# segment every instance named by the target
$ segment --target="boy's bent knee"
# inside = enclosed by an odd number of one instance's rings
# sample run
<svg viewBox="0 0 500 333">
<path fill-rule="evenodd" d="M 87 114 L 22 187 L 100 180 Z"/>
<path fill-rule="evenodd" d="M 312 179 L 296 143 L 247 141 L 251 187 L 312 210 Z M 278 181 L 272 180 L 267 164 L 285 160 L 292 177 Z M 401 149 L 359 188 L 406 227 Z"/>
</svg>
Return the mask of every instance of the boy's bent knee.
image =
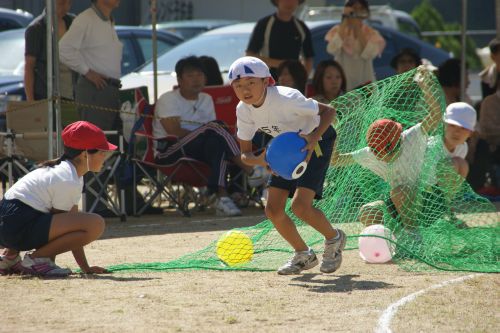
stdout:
<svg viewBox="0 0 500 333">
<path fill-rule="evenodd" d="M 284 208 L 275 206 L 268 204 L 267 204 L 265 208 L 265 213 L 267 217 L 271 220 L 279 219 L 285 216 L 286 214 Z"/>
<path fill-rule="evenodd" d="M 303 219 L 308 216 L 310 212 L 312 207 L 311 204 L 309 204 L 299 200 L 295 200 L 292 202 L 291 209 L 292 211 L 298 218 Z"/>
</svg>

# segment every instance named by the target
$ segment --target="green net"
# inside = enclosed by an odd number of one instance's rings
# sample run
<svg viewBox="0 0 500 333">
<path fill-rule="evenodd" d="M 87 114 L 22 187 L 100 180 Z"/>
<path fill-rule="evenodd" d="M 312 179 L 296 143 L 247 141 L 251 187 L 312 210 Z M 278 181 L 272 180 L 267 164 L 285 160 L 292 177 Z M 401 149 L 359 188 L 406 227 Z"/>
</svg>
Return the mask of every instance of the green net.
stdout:
<svg viewBox="0 0 500 333">
<path fill-rule="evenodd" d="M 335 226 L 344 230 L 348 236 L 346 251 L 357 249 L 359 235 L 368 224 L 384 224 L 392 233 L 391 237 L 385 238 L 393 252 L 392 260 L 408 271 L 435 269 L 455 271 L 500 272 L 499 215 L 495 208 L 488 200 L 477 195 L 456 171 L 443 146 L 444 125 L 440 120 L 445 108 L 442 91 L 434 76 L 429 74 L 423 75 L 416 70 L 380 81 L 344 95 L 331 103 L 338 112 L 336 150 L 339 154 L 346 154 L 367 147 L 367 131 L 373 122 L 382 118 L 391 119 L 400 123 L 405 134 L 428 117 L 433 107 L 438 108 L 439 121 L 426 140 L 421 154 L 415 153 L 405 161 L 401 161 L 408 169 L 401 175 L 393 174 L 389 166 L 386 180 L 358 163 L 345 165 L 335 164 L 329 168 L 324 185 L 323 199 L 315 203 Z M 188 269 L 234 270 L 266 271 L 275 270 L 290 258 L 293 253 L 291 246 L 278 234 L 268 219 L 254 226 L 225 234 L 203 249 L 169 262 L 124 264 L 110 267 L 110 271 L 158 271 Z M 302 237 L 317 253 L 322 253 L 324 239 L 322 235 L 293 216 L 288 202 L 287 213 L 293 218 Z M 387 164 L 392 165 L 399 158 L 397 154 Z M 418 146 L 419 142 L 410 142 L 412 149 Z M 403 185 L 394 184 L 398 176 Z M 405 181 L 408 176 L 412 181 Z"/>
</svg>

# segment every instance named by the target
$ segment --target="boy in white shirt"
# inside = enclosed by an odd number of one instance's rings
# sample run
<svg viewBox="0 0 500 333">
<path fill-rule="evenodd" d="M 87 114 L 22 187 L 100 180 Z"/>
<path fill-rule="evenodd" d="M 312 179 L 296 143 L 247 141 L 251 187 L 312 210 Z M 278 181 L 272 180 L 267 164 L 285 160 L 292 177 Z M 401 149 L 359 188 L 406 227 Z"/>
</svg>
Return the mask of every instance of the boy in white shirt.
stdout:
<svg viewBox="0 0 500 333">
<path fill-rule="evenodd" d="M 368 147 L 349 153 L 340 154 L 335 150 L 332 161 L 333 165 L 339 167 L 347 166 L 357 163 L 376 174 L 389 184 L 391 189 L 389 197 L 386 201 L 387 208 L 393 217 L 404 216 L 403 212 L 412 200 L 422 170 L 429 137 L 439 125 L 441 118 L 441 111 L 440 104 L 433 95 L 429 83 L 431 79 L 417 80 L 422 90 L 429 107 L 429 113 L 422 122 L 404 131 L 400 123 L 387 119 L 379 119 L 371 124 L 366 135 Z M 360 222 L 365 225 L 383 223 L 383 209 L 384 201 L 374 201 L 361 207 L 359 217 Z M 419 75 L 431 75 L 420 66 Z M 412 224 L 408 219 L 404 219 L 403 224 Z"/>
<path fill-rule="evenodd" d="M 286 87 L 276 87 L 267 65 L 256 57 L 242 57 L 232 64 L 229 71 L 229 80 L 240 102 L 237 107 L 237 133 L 242 154 L 242 161 L 247 164 L 268 167 L 265 157 L 265 149 L 259 156 L 252 153 L 252 139 L 258 129 L 273 136 L 286 132 L 301 132 L 307 143 L 304 149 L 308 151 L 308 168 L 302 176 L 295 180 L 288 180 L 273 174 L 268 183 L 269 187 L 266 214 L 282 237 L 295 249 L 295 256 L 277 271 L 279 275 L 299 274 L 303 270 L 311 269 L 318 264 L 318 260 L 312 249 L 308 247 L 299 234 L 295 225 L 285 211 L 287 197 L 293 196 L 291 208 L 296 216 L 310 225 L 325 236 L 325 249 L 320 270 L 325 273 L 335 272 L 341 265 L 343 251 L 346 241 L 346 234 L 338 229 L 334 229 L 321 210 L 312 206 L 314 198 L 321 199 L 323 184 L 331 155 L 336 134 L 331 125 L 335 117 L 335 110 L 327 105 L 306 98 L 297 90 Z M 316 146 L 320 147 L 322 154 L 313 153 Z"/>
<path fill-rule="evenodd" d="M 442 140 L 436 137 L 431 138 L 428 145 L 432 145 L 436 142 L 442 142 L 445 156 L 449 158 L 456 172 L 464 178 L 467 177 L 469 170 L 469 165 L 465 158 L 468 152 L 467 138 L 468 140 L 474 132 L 477 120 L 476 110 L 468 104 L 463 102 L 457 102 L 448 105 L 444 118 L 445 128 L 445 134 Z"/>
</svg>

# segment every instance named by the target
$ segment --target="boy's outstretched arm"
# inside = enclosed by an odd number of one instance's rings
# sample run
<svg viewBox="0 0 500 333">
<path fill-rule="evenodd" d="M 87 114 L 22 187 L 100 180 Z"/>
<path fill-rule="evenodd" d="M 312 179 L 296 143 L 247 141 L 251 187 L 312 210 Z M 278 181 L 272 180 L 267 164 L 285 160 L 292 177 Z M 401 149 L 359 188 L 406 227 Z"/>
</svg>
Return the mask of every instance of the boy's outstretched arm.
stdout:
<svg viewBox="0 0 500 333">
<path fill-rule="evenodd" d="M 437 97 L 440 93 L 440 88 L 434 81 L 430 72 L 422 66 L 419 66 L 415 79 L 422 90 L 424 98 L 428 106 L 429 112 L 422 122 L 422 128 L 429 136 L 435 131 L 439 124 L 442 119 L 441 105 Z"/>
<path fill-rule="evenodd" d="M 337 149 L 337 144 L 335 141 L 332 158 L 330 164 L 334 167 L 343 167 L 355 164 L 356 163 L 353 157 L 352 158 L 352 153 L 339 154 L 338 150 Z"/>
</svg>

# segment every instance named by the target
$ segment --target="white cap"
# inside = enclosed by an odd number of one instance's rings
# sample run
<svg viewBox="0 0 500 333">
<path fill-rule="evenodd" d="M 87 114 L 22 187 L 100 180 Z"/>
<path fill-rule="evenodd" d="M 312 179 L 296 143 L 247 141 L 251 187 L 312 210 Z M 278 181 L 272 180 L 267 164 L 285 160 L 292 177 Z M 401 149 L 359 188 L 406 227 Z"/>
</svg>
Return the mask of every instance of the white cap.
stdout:
<svg viewBox="0 0 500 333">
<path fill-rule="evenodd" d="M 240 78 L 247 77 L 265 78 L 270 77 L 270 85 L 274 85 L 275 81 L 272 76 L 268 67 L 263 61 L 255 57 L 246 56 L 238 59 L 230 66 L 228 78 L 230 84 L 235 80 Z"/>
<path fill-rule="evenodd" d="M 462 102 L 457 102 L 449 105 L 446 109 L 444 120 L 446 123 L 456 125 L 462 127 L 471 131 L 474 131 L 476 124 L 476 111 L 473 107 L 466 103 Z"/>
</svg>

